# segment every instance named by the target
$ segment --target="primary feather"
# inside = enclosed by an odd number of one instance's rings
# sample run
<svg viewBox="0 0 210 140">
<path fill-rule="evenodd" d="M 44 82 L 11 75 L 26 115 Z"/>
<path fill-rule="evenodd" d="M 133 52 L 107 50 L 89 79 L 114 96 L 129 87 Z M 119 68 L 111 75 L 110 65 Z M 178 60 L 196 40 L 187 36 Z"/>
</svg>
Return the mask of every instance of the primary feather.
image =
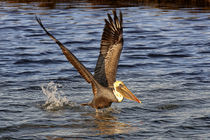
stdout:
<svg viewBox="0 0 210 140">
<path fill-rule="evenodd" d="M 122 22 L 123 24 L 122 18 L 122 14 L 120 11 L 120 19 L 118 18 L 115 10 L 113 10 L 113 12 L 114 18 L 111 17 L 109 13 L 108 15 L 108 19 L 110 20 L 105 19 L 105 25 L 104 30 L 102 35 L 100 52 L 96 66 L 94 76 L 97 81 L 102 85 L 106 87 L 113 87 L 113 84 L 116 80 L 116 74 L 119 60 L 123 45 L 123 31 Z"/>
</svg>

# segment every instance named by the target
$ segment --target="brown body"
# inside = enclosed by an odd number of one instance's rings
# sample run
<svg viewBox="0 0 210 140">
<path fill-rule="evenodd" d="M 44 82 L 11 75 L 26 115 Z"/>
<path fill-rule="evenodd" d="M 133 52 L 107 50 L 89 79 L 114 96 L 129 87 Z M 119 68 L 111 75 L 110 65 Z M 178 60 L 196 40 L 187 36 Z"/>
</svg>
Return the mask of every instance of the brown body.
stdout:
<svg viewBox="0 0 210 140">
<path fill-rule="evenodd" d="M 112 89 L 103 87 L 97 88 L 98 92 L 97 93 L 94 97 L 92 101 L 86 105 L 89 105 L 94 108 L 98 109 L 110 107 L 113 101 L 114 102 L 118 102 L 116 98 L 113 93 Z"/>
<path fill-rule="evenodd" d="M 57 43 L 68 60 L 77 70 L 86 81 L 92 85 L 92 86 L 94 97 L 92 101 L 88 103 L 82 104 L 83 105 L 88 105 L 94 108 L 98 109 L 110 107 L 113 102 L 121 102 L 123 98 L 122 99 L 120 95 L 120 101 L 115 94 L 118 94 L 120 91 L 122 95 L 128 99 L 136 101 L 140 103 L 140 102 L 127 88 L 122 82 L 116 81 L 116 75 L 118 63 L 123 45 L 123 39 L 122 14 L 120 11 L 120 18 L 118 18 L 115 9 L 113 12 L 114 17 L 112 20 L 112 17 L 108 14 L 108 20 L 105 19 L 105 25 L 101 41 L 101 44 L 100 51 L 97 63 L 95 68 L 95 72 L 93 76 L 85 67 L 65 46 L 46 30 L 46 29 L 43 25 L 40 19 L 36 17 L 36 20 L 47 34 L 49 36 Z M 113 86 L 116 85 L 118 86 Z"/>
</svg>

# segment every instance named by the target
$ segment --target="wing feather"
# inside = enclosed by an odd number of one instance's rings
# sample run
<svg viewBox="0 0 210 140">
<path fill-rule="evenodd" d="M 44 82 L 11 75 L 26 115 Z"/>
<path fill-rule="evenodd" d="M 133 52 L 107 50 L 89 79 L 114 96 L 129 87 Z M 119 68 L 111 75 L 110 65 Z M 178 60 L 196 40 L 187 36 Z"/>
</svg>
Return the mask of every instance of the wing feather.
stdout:
<svg viewBox="0 0 210 140">
<path fill-rule="evenodd" d="M 120 20 L 118 17 L 115 10 L 113 10 L 113 14 L 114 18 L 111 17 L 110 14 L 107 14 L 109 20 L 105 19 L 105 25 L 104 30 L 102 35 L 100 52 L 96 66 L 94 76 L 97 81 L 102 85 L 106 87 L 112 87 L 114 82 L 116 81 L 116 75 L 118 63 L 123 45 L 123 28 L 122 26 L 123 22 L 122 18 L 122 14 L 120 11 Z"/>
<path fill-rule="evenodd" d="M 85 67 L 71 52 L 71 51 L 67 49 L 64 45 L 51 34 L 49 33 L 43 25 L 40 19 L 36 17 L 37 22 L 38 22 L 43 29 L 47 34 L 50 37 L 56 42 L 61 49 L 63 53 L 66 57 L 69 62 L 75 67 L 80 74 L 87 82 L 92 84 L 93 91 L 94 95 L 97 93 L 96 88 L 95 82 L 96 82 L 93 76 Z"/>
</svg>

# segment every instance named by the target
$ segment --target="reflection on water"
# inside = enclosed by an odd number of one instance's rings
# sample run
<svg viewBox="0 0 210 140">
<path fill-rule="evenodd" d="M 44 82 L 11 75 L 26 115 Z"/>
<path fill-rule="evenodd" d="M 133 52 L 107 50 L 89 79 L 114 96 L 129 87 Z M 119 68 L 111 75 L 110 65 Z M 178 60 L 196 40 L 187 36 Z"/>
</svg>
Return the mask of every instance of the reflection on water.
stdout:
<svg viewBox="0 0 210 140">
<path fill-rule="evenodd" d="M 202 7 L 209 8 L 210 4 L 210 1 L 206 0 L 178 0 L 174 1 L 162 0 L 133 0 L 129 1 L 125 0 L 114 0 L 116 1 L 106 0 L 101 1 L 93 0 L 87 0 L 94 5 L 109 5 L 111 7 L 120 7 L 137 6 L 148 6 L 162 8 L 167 8 L 171 9 L 178 8 L 183 8 L 198 7 Z"/>
<path fill-rule="evenodd" d="M 134 132 L 135 132 L 140 128 L 135 127 L 130 124 L 127 124 L 119 121 L 117 117 L 113 115 L 114 112 L 118 112 L 118 110 L 110 108 L 109 108 L 102 112 L 95 112 L 83 114 L 85 116 L 90 116 L 94 119 L 92 120 L 94 121 L 90 122 L 95 124 L 95 127 L 90 128 L 94 135 L 109 135 L 122 134 L 126 134 Z"/>
<path fill-rule="evenodd" d="M 50 0 L 52 1 L 46 0 L 9 0 L 6 2 L 13 3 L 25 3 L 32 4 L 35 6 L 42 7 L 46 7 L 50 9 L 58 8 L 62 8 L 67 9 L 65 8 L 86 7 L 93 8 L 110 7 L 114 8 L 119 7 L 124 7 L 143 6 L 149 6 L 153 7 L 170 9 L 185 8 L 190 8 L 197 7 L 205 9 L 210 9 L 210 1 L 208 0 L 178 0 L 174 1 L 162 0 L 133 0 L 129 1 L 125 0 L 114 0 L 116 1 L 108 0 L 85 0 L 87 1 L 79 0 Z M 37 2 L 37 4 L 34 4 L 34 2 Z"/>
</svg>

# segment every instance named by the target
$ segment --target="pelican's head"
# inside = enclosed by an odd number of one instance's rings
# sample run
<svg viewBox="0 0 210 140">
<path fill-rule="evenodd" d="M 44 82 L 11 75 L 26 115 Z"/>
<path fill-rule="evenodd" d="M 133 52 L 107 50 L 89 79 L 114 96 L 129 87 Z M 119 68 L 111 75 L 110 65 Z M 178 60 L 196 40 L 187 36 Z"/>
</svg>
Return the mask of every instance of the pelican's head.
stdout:
<svg viewBox="0 0 210 140">
<path fill-rule="evenodd" d="M 124 97 L 130 100 L 137 101 L 139 103 L 141 103 L 141 101 L 134 95 L 133 94 L 125 85 L 122 81 L 116 81 L 114 84 L 114 94 L 118 101 L 118 102 L 122 102 L 123 98 Z"/>
</svg>

